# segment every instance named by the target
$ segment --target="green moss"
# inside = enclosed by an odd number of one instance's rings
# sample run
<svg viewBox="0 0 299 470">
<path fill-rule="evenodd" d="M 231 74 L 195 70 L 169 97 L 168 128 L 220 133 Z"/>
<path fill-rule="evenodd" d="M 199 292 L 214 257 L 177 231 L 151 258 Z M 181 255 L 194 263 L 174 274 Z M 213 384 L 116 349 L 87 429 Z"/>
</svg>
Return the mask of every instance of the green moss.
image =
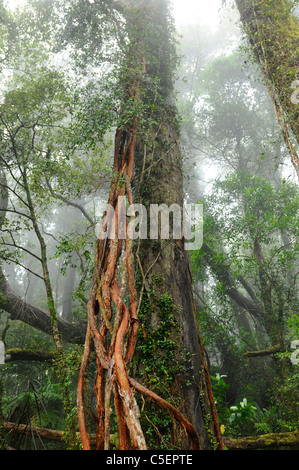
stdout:
<svg viewBox="0 0 299 470">
<path fill-rule="evenodd" d="M 145 295 L 139 315 L 139 318 L 147 335 L 146 339 L 140 329 L 135 358 L 133 364 L 135 375 L 153 391 L 163 398 L 170 402 L 175 406 L 179 406 L 179 399 L 175 396 L 170 396 L 169 391 L 175 389 L 175 384 L 176 378 L 182 371 L 182 358 L 177 356 L 177 352 L 179 349 L 179 335 L 180 331 L 175 317 L 176 307 L 172 297 L 168 292 L 159 297 L 155 293 L 154 286 L 159 286 L 163 285 L 164 277 L 154 276 L 151 288 L 151 303 Z M 140 400 L 141 418 L 141 422 L 149 448 L 166 449 L 174 448 L 173 439 L 173 421 L 171 417 L 161 409 L 149 402 L 144 403 Z M 151 322 L 153 313 L 159 322 L 153 327 Z"/>
</svg>

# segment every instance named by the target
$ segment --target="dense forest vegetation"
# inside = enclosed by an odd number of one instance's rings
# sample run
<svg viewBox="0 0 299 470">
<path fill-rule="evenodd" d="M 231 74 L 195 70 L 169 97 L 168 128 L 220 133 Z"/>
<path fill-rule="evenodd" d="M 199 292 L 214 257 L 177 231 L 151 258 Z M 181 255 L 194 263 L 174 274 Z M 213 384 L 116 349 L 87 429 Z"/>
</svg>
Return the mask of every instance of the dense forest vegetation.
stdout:
<svg viewBox="0 0 299 470">
<path fill-rule="evenodd" d="M 215 0 L 219 10 L 214 22 L 180 20 L 176 14 L 177 0 L 0 0 L 0 449 L 5 450 L 172 450 L 299 449 L 298 417 L 299 351 L 298 291 L 299 63 L 299 0 Z M 161 223 L 155 226 L 152 219 L 161 211 Z M 198 13 L 209 8 L 199 1 Z M 176 220 L 175 209 L 188 227 Z M 198 236 L 200 243 L 189 243 Z"/>
</svg>

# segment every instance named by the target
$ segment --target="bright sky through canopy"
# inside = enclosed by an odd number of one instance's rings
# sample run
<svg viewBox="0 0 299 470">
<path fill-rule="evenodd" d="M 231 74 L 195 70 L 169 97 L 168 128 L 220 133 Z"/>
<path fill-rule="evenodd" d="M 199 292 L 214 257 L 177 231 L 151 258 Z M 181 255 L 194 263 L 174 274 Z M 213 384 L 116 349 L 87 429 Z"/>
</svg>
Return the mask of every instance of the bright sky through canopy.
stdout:
<svg viewBox="0 0 299 470">
<path fill-rule="evenodd" d="M 173 9 L 175 18 L 178 26 L 181 24 L 196 23 L 204 23 L 210 26 L 211 29 L 216 29 L 219 21 L 219 16 L 218 14 L 222 4 L 222 0 L 172 0 Z"/>
<path fill-rule="evenodd" d="M 212 29 L 216 28 L 219 20 L 218 15 L 219 9 L 222 3 L 222 0 L 172 0 L 171 2 L 173 6 L 174 15 L 178 26 L 181 24 L 196 23 L 198 22 L 208 24 Z M 27 2 L 25 0 L 5 0 L 6 5 L 7 5 L 11 8 L 22 5 Z"/>
</svg>

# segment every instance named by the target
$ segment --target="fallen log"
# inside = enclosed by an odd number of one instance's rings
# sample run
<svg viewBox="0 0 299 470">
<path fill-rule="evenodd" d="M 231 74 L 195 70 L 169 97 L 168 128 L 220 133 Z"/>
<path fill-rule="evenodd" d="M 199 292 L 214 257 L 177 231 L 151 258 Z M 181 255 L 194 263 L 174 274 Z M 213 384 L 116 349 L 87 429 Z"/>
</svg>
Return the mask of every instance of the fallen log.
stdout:
<svg viewBox="0 0 299 470">
<path fill-rule="evenodd" d="M 293 432 L 279 433 L 273 433 L 262 435 L 237 438 L 231 438 L 225 437 L 223 438 L 225 446 L 229 450 L 248 450 L 286 447 L 294 449 L 299 448 L 299 429 Z M 64 442 L 64 431 L 50 429 L 46 428 L 34 427 L 28 424 L 19 424 L 11 422 L 4 422 L 2 426 L 6 432 L 12 432 L 23 433 L 29 436 L 38 435 L 41 439 L 50 440 L 58 442 Z M 96 434 L 90 434 L 90 445 L 96 445 Z M 110 437 L 111 442 L 115 445 L 117 444 L 117 435 L 112 434 Z M 81 433 L 77 433 L 78 438 Z"/>
<path fill-rule="evenodd" d="M 57 352 L 50 352 L 38 350 L 24 349 L 16 348 L 12 348 L 14 349 L 9 349 L 5 351 L 5 361 L 6 363 L 14 361 L 30 361 L 49 362 L 54 361 L 57 356 Z"/>
<path fill-rule="evenodd" d="M 19 434 L 24 434 L 30 437 L 34 436 L 38 436 L 42 439 L 54 441 L 59 442 L 64 442 L 64 431 L 38 427 L 32 426 L 29 424 L 20 424 L 12 422 L 4 422 L 2 425 L 4 432 L 8 433 L 11 432 L 15 432 Z M 90 441 L 91 445 L 96 445 L 96 434 L 90 434 Z M 111 443 L 115 445 L 117 444 L 117 435 L 111 434 L 110 439 Z M 78 439 L 80 439 L 80 432 L 76 432 Z M 12 450 L 8 446 L 7 449 Z"/>
<path fill-rule="evenodd" d="M 299 449 L 299 430 L 293 432 L 279 433 L 272 433 L 263 435 L 243 437 L 239 438 L 224 438 L 224 443 L 228 450 L 252 450 L 256 449 L 277 448 L 286 447 L 291 448 L 295 448 Z"/>
<path fill-rule="evenodd" d="M 14 432 L 31 436 L 33 435 L 38 436 L 43 439 L 56 441 L 59 442 L 64 442 L 64 431 L 48 429 L 49 428 L 43 428 L 31 426 L 30 424 L 19 424 L 11 422 L 4 422 L 2 426 L 3 426 L 5 432 Z M 79 437 L 79 432 L 78 435 Z"/>
</svg>

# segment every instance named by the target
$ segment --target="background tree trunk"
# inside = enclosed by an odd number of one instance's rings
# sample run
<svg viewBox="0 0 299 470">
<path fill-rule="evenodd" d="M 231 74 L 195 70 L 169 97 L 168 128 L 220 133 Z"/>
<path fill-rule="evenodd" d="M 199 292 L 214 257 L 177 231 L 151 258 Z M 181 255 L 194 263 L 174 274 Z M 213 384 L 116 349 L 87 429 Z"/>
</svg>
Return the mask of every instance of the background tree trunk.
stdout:
<svg viewBox="0 0 299 470">
<path fill-rule="evenodd" d="M 299 144 L 299 107 L 291 100 L 294 89 L 293 83 L 299 78 L 299 19 L 292 14 L 293 1 L 285 0 L 274 0 L 270 2 L 266 0 L 236 0 L 237 5 L 245 31 L 247 35 L 257 61 L 265 78 L 266 84 L 274 104 L 277 117 L 286 144 L 291 155 L 292 162 L 299 176 L 299 159 L 291 140 L 288 129 L 288 125 Z"/>
</svg>

